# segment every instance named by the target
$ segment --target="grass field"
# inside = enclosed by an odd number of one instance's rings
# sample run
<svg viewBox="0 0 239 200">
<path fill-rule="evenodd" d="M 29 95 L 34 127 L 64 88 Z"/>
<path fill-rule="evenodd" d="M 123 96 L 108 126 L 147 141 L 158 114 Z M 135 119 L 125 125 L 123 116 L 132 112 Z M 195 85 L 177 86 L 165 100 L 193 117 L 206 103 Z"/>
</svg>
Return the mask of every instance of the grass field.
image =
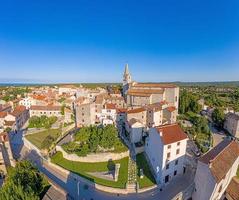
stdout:
<svg viewBox="0 0 239 200">
<path fill-rule="evenodd" d="M 51 129 L 47 130 L 32 134 L 26 136 L 26 140 L 27 139 L 33 144 L 40 149 L 49 149 L 49 148 L 52 144 L 58 138 L 61 133 L 59 129 Z"/>
<path fill-rule="evenodd" d="M 143 153 L 139 154 L 136 157 L 138 172 L 137 175 L 137 180 L 139 183 L 139 187 L 141 188 L 153 186 L 155 184 L 156 184 L 155 180 L 151 172 L 147 161 Z M 144 176 L 141 180 L 140 177 L 140 169 L 143 169 L 143 171 Z"/>
<path fill-rule="evenodd" d="M 72 161 L 68 160 L 64 158 L 63 157 L 61 152 L 57 152 L 51 159 L 51 163 L 52 162 L 72 172 L 90 180 L 91 181 L 101 185 L 103 185 L 116 188 L 125 188 L 128 177 L 128 157 L 124 158 L 120 160 L 117 160 L 109 162 L 91 163 L 87 163 Z M 101 179 L 90 175 L 86 172 L 99 172 L 108 171 L 108 170 L 111 164 L 112 166 L 112 162 L 115 164 L 120 162 L 120 168 L 118 180 L 117 182 Z"/>
</svg>

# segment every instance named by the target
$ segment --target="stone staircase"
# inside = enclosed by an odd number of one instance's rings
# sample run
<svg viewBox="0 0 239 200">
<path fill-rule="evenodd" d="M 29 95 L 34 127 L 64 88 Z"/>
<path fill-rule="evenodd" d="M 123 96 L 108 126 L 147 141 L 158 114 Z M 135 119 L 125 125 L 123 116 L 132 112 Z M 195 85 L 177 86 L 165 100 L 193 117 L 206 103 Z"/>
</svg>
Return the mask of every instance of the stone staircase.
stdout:
<svg viewBox="0 0 239 200">
<path fill-rule="evenodd" d="M 134 155 L 130 155 L 129 159 L 128 168 L 128 174 L 127 191 L 130 193 L 134 193 L 136 192 L 137 184 L 136 186 L 137 182 L 137 173 L 136 156 Z"/>
</svg>

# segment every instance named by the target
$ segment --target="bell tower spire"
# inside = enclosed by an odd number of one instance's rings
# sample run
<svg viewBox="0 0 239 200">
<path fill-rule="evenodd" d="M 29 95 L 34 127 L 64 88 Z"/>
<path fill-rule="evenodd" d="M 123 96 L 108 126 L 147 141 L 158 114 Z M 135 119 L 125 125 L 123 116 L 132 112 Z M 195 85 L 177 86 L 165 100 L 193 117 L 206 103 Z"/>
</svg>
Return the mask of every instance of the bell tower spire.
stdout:
<svg viewBox="0 0 239 200">
<path fill-rule="evenodd" d="M 125 85 L 131 83 L 132 79 L 131 81 L 131 76 L 129 72 L 129 70 L 128 63 L 126 63 L 123 77 L 123 85 Z"/>
<path fill-rule="evenodd" d="M 128 63 L 126 63 L 124 72 L 123 77 L 123 95 L 125 98 L 126 99 L 127 92 L 129 88 L 132 81 L 131 76 L 129 70 Z"/>
</svg>

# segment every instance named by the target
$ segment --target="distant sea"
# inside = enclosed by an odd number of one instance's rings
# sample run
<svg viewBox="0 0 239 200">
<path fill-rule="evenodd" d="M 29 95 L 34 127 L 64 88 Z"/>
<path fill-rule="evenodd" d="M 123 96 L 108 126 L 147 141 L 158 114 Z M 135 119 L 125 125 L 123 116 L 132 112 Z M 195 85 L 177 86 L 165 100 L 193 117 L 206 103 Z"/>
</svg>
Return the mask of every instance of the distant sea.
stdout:
<svg viewBox="0 0 239 200">
<path fill-rule="evenodd" d="M 220 86 L 235 87 L 239 87 L 239 81 L 224 81 L 218 82 L 220 81 L 210 82 L 182 82 L 176 81 L 174 82 L 157 82 L 160 83 L 170 83 L 175 84 L 179 86 Z M 0 83 L 0 87 L 13 86 L 32 86 L 53 85 L 71 84 L 73 85 L 86 84 L 93 84 L 97 85 L 98 84 L 102 86 L 103 85 L 107 85 L 122 84 L 120 83 L 83 83 L 78 82 L 80 83 Z M 146 83 L 150 83 L 152 82 L 148 82 Z"/>
</svg>

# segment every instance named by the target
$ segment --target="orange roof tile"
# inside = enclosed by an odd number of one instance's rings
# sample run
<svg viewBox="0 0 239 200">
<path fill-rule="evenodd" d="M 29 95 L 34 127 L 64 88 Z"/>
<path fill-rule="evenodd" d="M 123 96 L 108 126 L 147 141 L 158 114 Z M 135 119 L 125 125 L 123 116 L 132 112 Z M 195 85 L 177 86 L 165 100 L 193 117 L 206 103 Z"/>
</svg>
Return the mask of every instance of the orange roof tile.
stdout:
<svg viewBox="0 0 239 200">
<path fill-rule="evenodd" d="M 115 104 L 107 103 L 106 105 L 105 103 L 105 108 L 108 109 L 116 109 L 116 105 Z"/>
<path fill-rule="evenodd" d="M 188 138 L 186 134 L 183 131 L 178 124 L 171 124 L 169 125 L 165 125 L 157 127 L 156 128 L 158 132 L 158 133 L 162 133 L 161 136 L 162 140 L 165 145 L 177 142 L 183 140 L 187 139 Z"/>
<path fill-rule="evenodd" d="M 235 177 L 233 177 L 228 186 L 226 190 L 227 195 L 229 195 L 232 199 L 233 200 L 239 200 L 239 190 L 238 192 L 239 188 L 239 178 Z"/>
<path fill-rule="evenodd" d="M 20 115 L 21 114 L 26 111 L 26 107 L 21 105 L 17 106 L 11 114 L 12 115 L 16 117 Z"/>
<path fill-rule="evenodd" d="M 128 114 L 135 113 L 139 113 L 145 111 L 146 111 L 146 109 L 142 107 L 141 108 L 137 108 L 133 109 L 127 111 Z"/>
<path fill-rule="evenodd" d="M 137 83 L 133 86 L 142 87 L 151 87 L 166 88 L 176 88 L 177 86 L 173 84 L 161 83 Z"/>
<path fill-rule="evenodd" d="M 7 116 L 7 112 L 3 112 L 5 111 L 1 112 L 0 113 L 0 118 L 3 118 Z"/>
<path fill-rule="evenodd" d="M 176 110 L 176 107 L 172 106 L 168 107 L 167 106 L 167 110 L 170 112 L 172 112 Z"/>
<path fill-rule="evenodd" d="M 198 160 L 210 166 L 209 167 L 209 168 L 217 183 L 221 181 L 226 175 L 227 173 L 230 169 L 233 164 L 239 156 L 239 145 L 238 143 L 234 141 L 230 141 L 225 139 L 215 147 L 205 154 Z"/>
</svg>

